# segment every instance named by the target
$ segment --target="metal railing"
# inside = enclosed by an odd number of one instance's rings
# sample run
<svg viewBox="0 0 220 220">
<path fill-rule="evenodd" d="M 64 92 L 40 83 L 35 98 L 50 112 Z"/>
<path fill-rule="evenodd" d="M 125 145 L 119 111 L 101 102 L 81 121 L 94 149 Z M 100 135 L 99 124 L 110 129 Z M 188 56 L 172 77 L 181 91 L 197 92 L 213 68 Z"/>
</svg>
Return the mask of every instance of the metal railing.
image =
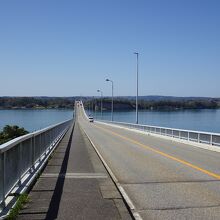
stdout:
<svg viewBox="0 0 220 220">
<path fill-rule="evenodd" d="M 20 137 L 12 140 L 4 144 L 0 145 L 0 205 L 4 207 L 5 200 L 15 186 L 19 186 L 21 179 L 28 173 L 35 172 L 35 164 L 41 161 L 43 156 L 49 154 L 56 144 L 68 130 L 72 124 L 73 120 L 69 120 L 46 128 L 26 135 Z"/>
<path fill-rule="evenodd" d="M 139 130 L 144 132 L 149 133 L 166 136 L 183 140 L 195 142 L 199 143 L 208 144 L 214 146 L 220 146 L 220 133 L 214 133 L 198 131 L 186 130 L 172 128 L 162 127 L 152 126 L 146 125 L 136 124 L 121 122 L 101 120 L 97 121 L 104 122 L 109 124 L 113 124 L 128 128 Z"/>
</svg>

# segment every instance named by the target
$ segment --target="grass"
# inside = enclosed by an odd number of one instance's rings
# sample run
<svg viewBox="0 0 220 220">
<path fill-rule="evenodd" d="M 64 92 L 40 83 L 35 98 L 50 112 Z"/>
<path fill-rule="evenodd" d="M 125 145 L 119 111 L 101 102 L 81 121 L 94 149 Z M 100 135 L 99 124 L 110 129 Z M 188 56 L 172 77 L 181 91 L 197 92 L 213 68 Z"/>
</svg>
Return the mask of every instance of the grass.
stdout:
<svg viewBox="0 0 220 220">
<path fill-rule="evenodd" d="M 7 218 L 5 219 L 9 220 L 13 220 L 16 219 L 17 215 L 18 217 L 19 212 L 24 206 L 28 201 L 28 194 L 24 193 L 24 194 L 19 195 L 17 201 L 15 205 L 11 210 Z"/>
</svg>

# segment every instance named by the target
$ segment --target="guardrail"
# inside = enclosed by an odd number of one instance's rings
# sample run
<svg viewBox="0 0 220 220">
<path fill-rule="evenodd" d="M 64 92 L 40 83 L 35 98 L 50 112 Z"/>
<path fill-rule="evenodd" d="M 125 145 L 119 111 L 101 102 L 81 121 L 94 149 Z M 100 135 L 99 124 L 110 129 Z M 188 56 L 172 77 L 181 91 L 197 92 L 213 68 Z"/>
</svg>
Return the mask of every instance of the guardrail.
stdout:
<svg viewBox="0 0 220 220">
<path fill-rule="evenodd" d="M 17 138 L 4 144 L 0 145 L 0 204 L 2 209 L 5 205 L 5 200 L 7 196 L 11 193 L 15 186 L 19 186 L 21 179 L 28 173 L 34 173 L 36 168 L 35 164 L 37 163 L 39 164 L 42 159 L 42 155 L 48 155 L 57 143 L 67 131 L 70 127 L 73 121 L 74 120 L 69 120 L 46 128 Z"/>
<path fill-rule="evenodd" d="M 117 125 L 128 128 L 133 129 L 139 130 L 143 132 L 150 133 L 158 135 L 166 136 L 178 139 L 189 141 L 206 144 L 213 146 L 220 146 L 220 133 L 215 133 L 199 131 L 187 130 L 172 128 L 153 126 L 147 125 L 137 124 L 122 122 L 103 120 L 95 120 L 98 121 L 103 122 L 105 123 Z M 86 117 L 88 118 L 87 114 L 82 103 L 83 110 Z"/>
<path fill-rule="evenodd" d="M 174 138 L 190 141 L 199 143 L 208 144 L 214 146 L 220 146 L 220 133 L 214 133 L 198 131 L 186 130 L 171 128 L 163 127 L 151 126 L 147 125 L 135 124 L 122 122 L 110 121 L 102 120 L 98 120 L 96 121 L 104 122 L 109 124 L 113 124 L 128 128 L 135 129 L 148 133 L 156 134 L 159 135 L 168 136 Z"/>
</svg>

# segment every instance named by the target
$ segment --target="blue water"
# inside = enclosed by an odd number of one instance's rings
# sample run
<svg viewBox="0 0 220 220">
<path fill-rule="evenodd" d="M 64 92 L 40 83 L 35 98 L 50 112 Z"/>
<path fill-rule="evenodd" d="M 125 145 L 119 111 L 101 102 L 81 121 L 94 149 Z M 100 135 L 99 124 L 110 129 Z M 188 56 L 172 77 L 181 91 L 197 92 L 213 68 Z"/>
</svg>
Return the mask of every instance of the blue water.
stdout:
<svg viewBox="0 0 220 220">
<path fill-rule="evenodd" d="M 177 128 L 182 129 L 202 131 L 215 132 L 220 133 L 220 109 L 215 110 L 187 110 L 165 111 L 139 111 L 139 123 L 144 124 L 157 126 Z M 135 123 L 136 114 L 135 111 L 124 111 L 122 112 L 114 112 L 114 120 L 117 121 Z M 103 120 L 111 120 L 111 112 L 103 112 Z M 101 119 L 101 115 L 100 112 L 89 112 L 97 119 Z"/>
<path fill-rule="evenodd" d="M 139 111 L 139 123 L 143 124 L 159 126 L 176 128 L 194 130 L 207 131 L 212 132 L 216 132 L 220 133 L 220 109 L 216 110 L 195 110 L 173 111 Z M 17 125 L 23 127 L 29 131 L 34 131 L 65 120 L 71 119 L 74 111 L 68 110 L 55 110 L 49 109 L 51 110 L 0 110 L 0 131 L 6 124 L 13 125 Z M 135 111 L 124 111 L 122 112 L 114 112 L 114 120 L 119 121 L 126 122 L 135 123 Z M 103 119 L 107 120 L 111 120 L 111 112 L 103 112 Z M 96 119 L 101 119 L 100 112 L 91 112 Z"/>
<path fill-rule="evenodd" d="M 47 110 L 0 110 L 0 129 L 1 131 L 3 127 L 8 124 L 11 125 L 17 125 L 23 127 L 30 132 L 44 128 L 50 125 L 52 125 L 61 122 L 65 120 L 71 119 L 73 115 L 73 111 L 69 110 L 58 110 L 51 109 Z"/>
</svg>

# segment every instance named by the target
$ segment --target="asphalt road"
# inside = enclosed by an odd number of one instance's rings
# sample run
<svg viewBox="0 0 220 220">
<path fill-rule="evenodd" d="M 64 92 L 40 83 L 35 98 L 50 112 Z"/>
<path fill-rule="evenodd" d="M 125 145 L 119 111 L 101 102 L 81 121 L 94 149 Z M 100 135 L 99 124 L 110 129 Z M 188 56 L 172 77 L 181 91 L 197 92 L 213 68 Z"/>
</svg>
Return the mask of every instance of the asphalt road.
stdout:
<svg viewBox="0 0 220 220">
<path fill-rule="evenodd" d="M 220 220 L 220 153 L 218 153 L 165 139 L 137 133 L 132 131 L 98 123 L 89 123 L 86 119 L 80 106 L 78 112 L 79 122 L 81 127 L 88 135 L 117 179 L 119 183 L 123 188 L 133 204 L 135 209 L 143 219 L 167 220 L 198 219 L 210 220 Z"/>
</svg>

